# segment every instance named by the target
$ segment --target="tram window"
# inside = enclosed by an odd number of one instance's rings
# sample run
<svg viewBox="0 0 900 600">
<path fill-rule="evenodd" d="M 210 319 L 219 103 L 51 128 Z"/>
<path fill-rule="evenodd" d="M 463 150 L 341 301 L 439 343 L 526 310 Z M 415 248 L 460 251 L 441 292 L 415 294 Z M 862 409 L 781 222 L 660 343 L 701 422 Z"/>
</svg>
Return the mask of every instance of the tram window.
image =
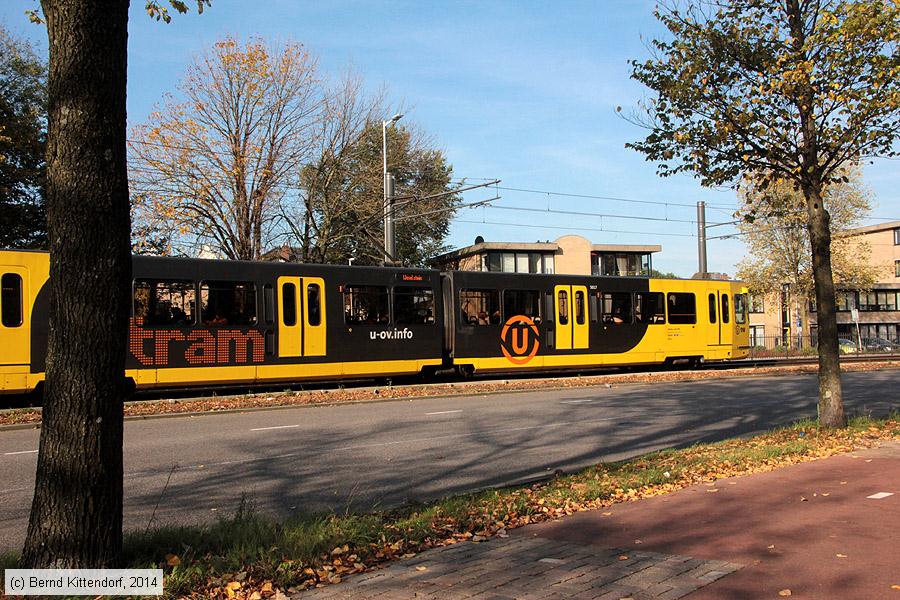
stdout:
<svg viewBox="0 0 900 600">
<path fill-rule="evenodd" d="M 635 293 L 635 321 L 639 323 L 658 324 L 665 324 L 665 314 L 664 297 L 662 293 L 646 292 Z"/>
<path fill-rule="evenodd" d="M 200 285 L 201 318 L 204 325 L 216 327 L 221 326 L 253 326 L 257 325 L 256 287 L 254 283 L 250 282 L 218 281 L 204 281 Z"/>
<path fill-rule="evenodd" d="M 708 298 L 709 300 L 709 320 L 711 324 L 716 324 L 716 313 L 717 309 L 716 294 L 710 293 Z"/>
<path fill-rule="evenodd" d="M 540 304 L 540 295 L 538 291 L 526 290 L 505 290 L 503 294 L 504 300 L 504 319 L 508 319 L 514 316 L 523 315 L 533 319 L 539 320 L 542 316 Z"/>
<path fill-rule="evenodd" d="M 601 300 L 601 319 L 603 323 L 613 324 L 617 325 L 622 324 L 628 324 L 632 322 L 632 298 L 630 293 L 626 292 L 614 292 L 610 293 L 600 293 L 599 296 Z"/>
<path fill-rule="evenodd" d="M 668 293 L 668 322 L 672 324 L 696 324 L 696 296 L 692 293 Z"/>
<path fill-rule="evenodd" d="M 2 308 L 2 319 L 0 321 L 4 327 L 18 327 L 22 325 L 23 321 L 23 302 L 22 285 L 23 281 L 21 276 L 15 273 L 5 273 L 0 280 L 0 288 L 2 288 L 2 295 L 0 295 L 0 308 Z"/>
<path fill-rule="evenodd" d="M 431 324 L 435 323 L 434 312 L 434 293 L 432 289 L 427 287 L 414 287 L 405 286 L 401 287 L 395 287 L 393 291 L 394 297 L 393 305 L 394 309 L 394 323 L 398 325 L 417 324 Z"/>
<path fill-rule="evenodd" d="M 736 324 L 745 324 L 747 319 L 747 302 L 746 295 L 742 294 L 735 294 L 734 298 L 735 320 Z"/>
<path fill-rule="evenodd" d="M 567 325 L 569 322 L 569 305 L 568 292 L 563 290 L 558 292 L 558 319 L 560 325 Z"/>
<path fill-rule="evenodd" d="M 500 295 L 499 290 L 464 290 L 460 290 L 460 307 L 463 323 L 470 325 L 497 325 L 501 324 L 500 301 Z"/>
<path fill-rule="evenodd" d="M 321 301 L 320 286 L 317 284 L 313 283 L 308 285 L 307 290 L 307 300 L 308 322 L 309 326 L 319 326 L 321 323 Z"/>
<path fill-rule="evenodd" d="M 271 324 L 274 319 L 274 292 L 272 284 L 266 284 L 264 287 L 264 315 L 266 323 Z"/>
<path fill-rule="evenodd" d="M 282 319 L 285 326 L 292 327 L 296 325 L 297 321 L 296 298 L 296 285 L 293 283 L 285 283 L 282 287 Z"/>
<path fill-rule="evenodd" d="M 349 324 L 380 325 L 386 325 L 390 322 L 389 313 L 388 288 L 383 286 L 344 286 L 344 302 L 345 322 Z"/>
<path fill-rule="evenodd" d="M 592 293 L 589 297 L 589 313 L 591 322 L 597 322 L 599 319 L 599 301 L 600 293 Z"/>
<path fill-rule="evenodd" d="M 721 315 L 721 319 L 723 323 L 729 323 L 730 317 L 729 300 L 729 296 L 726 294 L 722 294 L 721 299 L 722 306 Z"/>
<path fill-rule="evenodd" d="M 583 291 L 575 291 L 574 295 L 575 303 L 575 318 L 576 324 L 581 325 L 585 324 L 585 300 Z"/>
<path fill-rule="evenodd" d="M 143 318 L 145 325 L 160 327 L 186 327 L 191 326 L 195 323 L 196 295 L 194 283 L 189 281 L 164 281 L 140 279 L 135 281 L 133 290 L 134 316 L 138 318 Z"/>
</svg>

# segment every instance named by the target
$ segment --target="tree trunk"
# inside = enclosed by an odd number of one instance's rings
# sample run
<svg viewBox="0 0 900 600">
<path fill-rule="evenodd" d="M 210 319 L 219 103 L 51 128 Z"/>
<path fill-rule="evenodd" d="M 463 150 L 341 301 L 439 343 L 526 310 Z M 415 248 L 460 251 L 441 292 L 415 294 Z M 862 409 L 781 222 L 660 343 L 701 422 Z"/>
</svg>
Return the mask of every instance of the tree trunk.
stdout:
<svg viewBox="0 0 900 600">
<path fill-rule="evenodd" d="M 126 170 L 126 109 L 125 105 L 128 2 L 85 2 L 81 0 L 42 0 L 49 35 L 49 119 L 47 153 L 47 197 L 50 256 L 51 309 L 44 406 L 35 488 L 22 564 L 29 567 L 98 567 L 118 565 L 122 545 L 122 446 L 124 374 L 131 273 L 129 203 Z"/>
<path fill-rule="evenodd" d="M 835 292 L 832 273 L 830 245 L 831 241 L 830 218 L 822 202 L 820 186 L 813 184 L 804 189 L 807 205 L 817 308 L 819 367 L 819 393 L 818 414 L 820 427 L 842 427 L 847 424 L 843 409 L 836 314 Z"/>
</svg>

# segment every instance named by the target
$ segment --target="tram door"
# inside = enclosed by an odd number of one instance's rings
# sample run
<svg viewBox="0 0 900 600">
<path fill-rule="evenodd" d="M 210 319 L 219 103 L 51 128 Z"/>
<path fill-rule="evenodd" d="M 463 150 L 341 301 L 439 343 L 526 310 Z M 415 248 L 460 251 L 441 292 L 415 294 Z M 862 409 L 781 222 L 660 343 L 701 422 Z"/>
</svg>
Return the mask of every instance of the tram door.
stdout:
<svg viewBox="0 0 900 600">
<path fill-rule="evenodd" d="M 733 311 L 732 302 L 733 298 L 727 293 L 723 293 L 718 291 L 708 293 L 708 306 L 710 325 L 708 345 L 732 345 L 734 337 Z"/>
<path fill-rule="evenodd" d="M 0 294 L 0 311 L 3 315 L 0 324 L 0 365 L 23 365 L 29 363 L 30 329 L 29 325 L 30 319 L 27 297 L 28 271 L 20 267 L 0 266 L 0 282 L 2 282 L 2 294 Z"/>
<path fill-rule="evenodd" d="M 326 325 L 324 281 L 320 278 L 278 277 L 278 357 L 323 356 L 326 352 Z"/>
<path fill-rule="evenodd" d="M 578 349 L 587 349 L 589 341 L 587 307 L 587 286 L 576 286 L 560 285 L 554 287 L 554 302 L 556 322 L 556 348 L 561 350 Z"/>
</svg>

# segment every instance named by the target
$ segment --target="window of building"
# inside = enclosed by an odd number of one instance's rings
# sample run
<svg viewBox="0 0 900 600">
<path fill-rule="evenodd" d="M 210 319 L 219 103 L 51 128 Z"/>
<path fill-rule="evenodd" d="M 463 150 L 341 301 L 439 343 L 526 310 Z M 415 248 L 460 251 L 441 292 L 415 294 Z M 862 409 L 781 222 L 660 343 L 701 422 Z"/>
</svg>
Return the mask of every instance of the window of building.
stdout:
<svg viewBox="0 0 900 600">
<path fill-rule="evenodd" d="M 307 308 L 309 324 L 311 326 L 319 326 L 321 323 L 321 292 L 319 284 L 308 284 L 307 291 Z"/>
<path fill-rule="evenodd" d="M 843 312 L 848 312 L 857 307 L 857 300 L 856 293 L 852 291 L 842 291 L 837 293 L 836 300 L 837 310 Z"/>
<path fill-rule="evenodd" d="M 626 292 L 601 293 L 597 292 L 600 299 L 600 305 L 601 319 L 603 323 L 612 324 L 628 324 L 632 322 L 632 298 L 630 293 Z"/>
<path fill-rule="evenodd" d="M 746 295 L 742 294 L 735 294 L 734 298 L 735 310 L 735 322 L 738 324 L 746 324 L 747 320 L 747 306 Z"/>
<path fill-rule="evenodd" d="M 560 290 L 558 293 L 558 319 L 560 325 L 567 325 L 569 322 L 569 303 L 568 292 L 564 290 Z"/>
<path fill-rule="evenodd" d="M 434 291 L 428 287 L 394 287 L 394 323 L 398 325 L 417 324 L 431 324 L 435 323 L 434 310 Z"/>
<path fill-rule="evenodd" d="M 0 321 L 4 327 L 18 327 L 22 325 L 23 321 L 23 281 L 21 276 L 16 273 L 4 273 L 0 279 L 0 310 L 2 310 L 2 317 Z"/>
<path fill-rule="evenodd" d="M 860 311 L 879 311 L 876 293 L 877 292 L 871 291 L 869 292 L 858 292 L 858 307 Z"/>
<path fill-rule="evenodd" d="M 749 329 L 749 334 L 750 338 L 749 342 L 751 346 L 761 347 L 765 347 L 765 327 L 761 325 L 754 326 L 752 324 Z"/>
<path fill-rule="evenodd" d="M 542 316 L 540 304 L 540 295 L 538 291 L 524 290 L 505 290 L 503 293 L 504 305 L 504 321 L 514 316 L 523 315 L 533 319 L 538 319 Z"/>
<path fill-rule="evenodd" d="M 579 290 L 574 292 L 575 306 L 575 316 L 576 324 L 582 325 L 586 322 L 585 317 L 585 293 Z"/>
<path fill-rule="evenodd" d="M 491 251 L 486 254 L 485 263 L 486 269 L 491 272 L 539 273 L 553 273 L 553 254 L 538 252 L 505 252 Z"/>
<path fill-rule="evenodd" d="M 900 260 L 895 260 L 895 277 L 900 277 Z"/>
<path fill-rule="evenodd" d="M 648 292 L 635 293 L 635 321 L 639 323 L 658 324 L 665 324 L 665 300 L 662 293 Z"/>
<path fill-rule="evenodd" d="M 470 290 L 462 289 L 460 293 L 460 306 L 463 322 L 469 325 L 497 325 L 501 324 L 500 301 L 500 290 Z"/>
<path fill-rule="evenodd" d="M 296 299 L 296 285 L 293 283 L 285 283 L 282 287 L 282 318 L 284 325 L 290 327 L 295 326 L 297 322 Z"/>
<path fill-rule="evenodd" d="M 888 290 L 886 291 L 876 291 L 876 298 L 877 310 L 882 311 L 897 311 L 897 290 Z"/>
<path fill-rule="evenodd" d="M 512 253 L 502 253 L 502 266 L 501 271 L 505 272 L 515 273 L 515 255 Z"/>
<path fill-rule="evenodd" d="M 692 324 L 696 323 L 696 296 L 692 293 L 669 293 L 667 298 L 668 306 L 668 322 L 672 324 Z"/>
<path fill-rule="evenodd" d="M 529 257 L 528 253 L 516 253 L 516 272 L 521 273 L 529 273 Z"/>
<path fill-rule="evenodd" d="M 710 293 L 708 296 L 708 300 L 709 322 L 714 325 L 717 321 L 716 317 L 717 311 L 717 298 L 715 293 Z"/>
<path fill-rule="evenodd" d="M 730 314 L 729 297 L 726 293 L 721 296 L 721 319 L 722 323 L 729 323 L 730 319 Z"/>
<path fill-rule="evenodd" d="M 760 314 L 765 312 L 764 301 L 764 296 L 751 294 L 749 297 L 749 313 Z"/>
<path fill-rule="evenodd" d="M 553 274 L 555 271 L 555 262 L 553 254 L 543 254 L 542 257 L 543 273 L 548 274 Z"/>
<path fill-rule="evenodd" d="M 349 324 L 374 325 L 387 325 L 389 321 L 389 304 L 387 287 L 381 286 L 348 285 L 344 287 L 344 302 L 345 322 Z"/>
<path fill-rule="evenodd" d="M 893 230 L 894 236 L 894 245 L 900 245 L 900 228 L 896 228 Z"/>
<path fill-rule="evenodd" d="M 139 279 L 134 282 L 134 317 L 144 318 L 144 324 L 149 326 L 166 327 L 187 327 L 194 324 L 196 307 L 196 293 L 194 283 L 189 281 L 164 281 Z"/>
<path fill-rule="evenodd" d="M 257 322 L 256 293 L 256 286 L 251 282 L 207 281 L 200 284 L 201 319 L 205 325 L 218 326 L 255 326 Z"/>
<path fill-rule="evenodd" d="M 599 252 L 591 254 L 592 274 L 598 276 L 650 276 L 651 268 L 651 255 L 647 253 L 618 253 Z"/>
</svg>

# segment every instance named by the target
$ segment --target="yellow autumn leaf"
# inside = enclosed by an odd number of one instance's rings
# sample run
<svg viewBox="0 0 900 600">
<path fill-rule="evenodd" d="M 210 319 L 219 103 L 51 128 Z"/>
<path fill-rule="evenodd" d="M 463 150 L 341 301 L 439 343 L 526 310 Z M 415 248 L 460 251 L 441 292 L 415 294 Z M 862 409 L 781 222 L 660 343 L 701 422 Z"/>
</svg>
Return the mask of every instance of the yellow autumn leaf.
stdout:
<svg viewBox="0 0 900 600">
<path fill-rule="evenodd" d="M 784 589 L 779 591 L 779 596 L 785 597 L 793 595 L 790 589 Z"/>
</svg>

